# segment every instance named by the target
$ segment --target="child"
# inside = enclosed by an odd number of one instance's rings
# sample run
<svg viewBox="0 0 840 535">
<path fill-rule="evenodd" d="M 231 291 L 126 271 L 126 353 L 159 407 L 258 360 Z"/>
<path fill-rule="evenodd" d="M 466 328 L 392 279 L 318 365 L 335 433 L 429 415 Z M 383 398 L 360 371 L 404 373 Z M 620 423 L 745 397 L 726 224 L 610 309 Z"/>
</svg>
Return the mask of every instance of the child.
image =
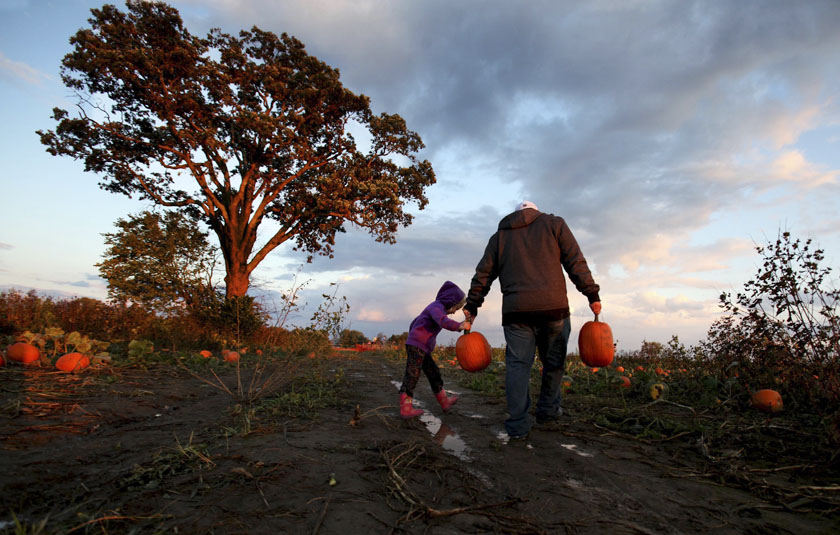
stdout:
<svg viewBox="0 0 840 535">
<path fill-rule="evenodd" d="M 422 370 L 428 378 L 431 388 L 445 413 L 457 400 L 458 396 L 448 396 L 444 388 L 439 368 L 432 358 L 432 352 L 436 344 L 436 337 L 442 328 L 453 331 L 470 330 L 470 323 L 466 321 L 460 323 L 447 317 L 463 307 L 466 300 L 465 293 L 454 283 L 447 281 L 439 289 L 435 301 L 430 304 L 411 322 L 406 343 L 406 370 L 400 392 L 400 416 L 406 420 L 423 414 L 423 409 L 415 409 L 412 405 L 414 388 L 417 384 Z"/>
</svg>

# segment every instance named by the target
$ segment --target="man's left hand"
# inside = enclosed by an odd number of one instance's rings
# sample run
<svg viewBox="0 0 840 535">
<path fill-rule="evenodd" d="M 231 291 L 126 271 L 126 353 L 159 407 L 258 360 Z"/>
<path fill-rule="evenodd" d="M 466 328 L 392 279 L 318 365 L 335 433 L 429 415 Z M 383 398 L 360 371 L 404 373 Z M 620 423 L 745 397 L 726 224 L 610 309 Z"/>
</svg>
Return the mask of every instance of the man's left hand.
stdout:
<svg viewBox="0 0 840 535">
<path fill-rule="evenodd" d="M 601 311 L 601 301 L 597 301 L 590 304 L 590 308 L 595 315 L 600 315 Z"/>
</svg>

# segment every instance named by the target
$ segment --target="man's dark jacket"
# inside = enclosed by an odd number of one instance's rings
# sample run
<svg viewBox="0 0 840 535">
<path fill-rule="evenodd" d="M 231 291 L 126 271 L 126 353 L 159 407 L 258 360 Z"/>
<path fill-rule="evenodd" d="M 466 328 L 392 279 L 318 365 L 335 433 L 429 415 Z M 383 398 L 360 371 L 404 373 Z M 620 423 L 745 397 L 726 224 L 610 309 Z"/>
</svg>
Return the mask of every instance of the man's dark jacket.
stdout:
<svg viewBox="0 0 840 535">
<path fill-rule="evenodd" d="M 575 286 L 591 303 L 599 301 L 599 286 L 594 281 L 586 261 L 570 229 L 562 218 L 530 208 L 510 213 L 500 221 L 497 232 L 491 236 L 471 282 L 466 304 L 464 308 L 474 315 L 482 304 L 494 280 L 499 279 L 503 297 L 502 316 L 503 325 L 514 323 L 529 323 L 566 318 L 569 314 L 564 269 Z"/>
</svg>

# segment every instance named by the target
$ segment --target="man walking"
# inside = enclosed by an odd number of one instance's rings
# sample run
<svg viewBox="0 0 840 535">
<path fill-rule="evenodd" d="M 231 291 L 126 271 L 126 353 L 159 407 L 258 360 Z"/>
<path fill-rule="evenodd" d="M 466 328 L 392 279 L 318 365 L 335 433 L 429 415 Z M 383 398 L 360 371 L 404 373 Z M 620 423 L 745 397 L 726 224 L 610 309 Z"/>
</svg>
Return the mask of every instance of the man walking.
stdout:
<svg viewBox="0 0 840 535">
<path fill-rule="evenodd" d="M 599 286 L 594 281 L 586 261 L 570 229 L 561 217 L 540 212 L 534 203 L 526 200 L 500 221 L 497 232 L 491 236 L 472 279 L 464 310 L 468 321 L 472 321 L 495 279 L 499 279 L 503 299 L 502 320 L 506 344 L 506 373 L 505 384 L 509 417 L 505 422 L 506 431 L 512 440 L 525 439 L 531 428 L 529 379 L 536 351 L 543 365 L 540 391 L 535 413 L 538 426 L 556 426 L 561 411 L 561 385 L 571 327 L 564 271 L 578 290 L 587 297 L 592 311 L 600 315 Z"/>
</svg>

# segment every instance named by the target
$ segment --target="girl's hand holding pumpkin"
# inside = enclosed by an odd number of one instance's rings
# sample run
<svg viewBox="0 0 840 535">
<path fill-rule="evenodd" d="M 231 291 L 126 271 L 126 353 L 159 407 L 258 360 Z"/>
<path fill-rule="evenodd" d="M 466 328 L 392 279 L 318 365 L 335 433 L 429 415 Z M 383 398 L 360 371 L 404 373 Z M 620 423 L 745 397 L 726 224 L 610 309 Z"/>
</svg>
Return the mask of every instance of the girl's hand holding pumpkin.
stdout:
<svg viewBox="0 0 840 535">
<path fill-rule="evenodd" d="M 595 315 L 600 315 L 601 311 L 601 301 L 597 301 L 590 304 L 590 308 Z"/>
<path fill-rule="evenodd" d="M 468 321 L 463 321 L 459 326 L 459 331 L 468 330 L 472 329 L 471 328 L 471 323 Z"/>
</svg>

